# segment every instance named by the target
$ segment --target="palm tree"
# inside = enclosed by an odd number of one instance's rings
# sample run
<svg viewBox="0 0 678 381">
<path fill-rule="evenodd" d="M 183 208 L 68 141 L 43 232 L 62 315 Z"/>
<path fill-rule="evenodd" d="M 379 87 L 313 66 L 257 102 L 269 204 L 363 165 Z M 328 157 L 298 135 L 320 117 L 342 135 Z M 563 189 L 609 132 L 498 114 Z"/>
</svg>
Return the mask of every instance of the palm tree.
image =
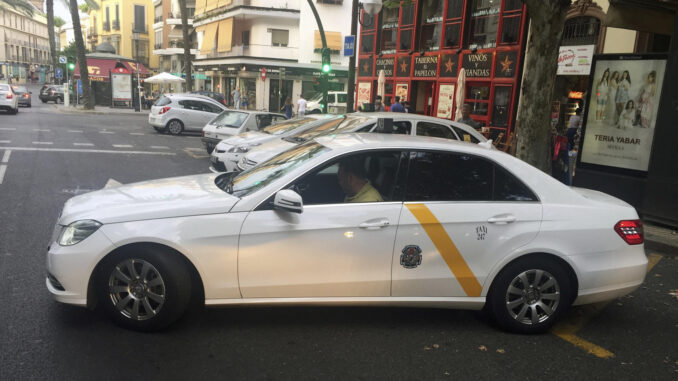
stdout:
<svg viewBox="0 0 678 381">
<path fill-rule="evenodd" d="M 191 93 L 193 84 L 192 77 L 192 60 L 190 50 L 191 46 L 190 39 L 190 32 L 188 24 L 188 16 L 186 4 L 186 0 L 179 0 L 182 24 L 182 28 L 184 44 L 183 43 L 184 49 L 184 67 L 186 74 L 186 91 Z"/>
<path fill-rule="evenodd" d="M 53 0 L 46 0 L 47 23 L 48 29 L 48 33 L 50 52 L 50 57 L 52 70 L 54 70 L 57 66 L 56 49 L 55 34 L 54 30 L 55 26 L 54 21 L 54 13 Z"/>
<path fill-rule="evenodd" d="M 62 0 L 69 5 L 72 21 L 75 41 L 77 52 L 77 57 L 79 65 L 80 79 L 82 84 L 83 100 L 83 108 L 89 110 L 94 108 L 94 99 L 88 74 L 88 68 L 86 58 L 86 50 L 83 38 L 79 15 L 79 10 L 77 0 Z M 95 10 L 99 9 L 99 6 L 95 0 L 84 0 L 90 10 Z"/>
<path fill-rule="evenodd" d="M 21 11 L 31 16 L 34 14 L 34 7 L 26 0 L 0 0 L 0 8 L 4 9 L 8 9 L 10 8 L 19 11 Z"/>
</svg>

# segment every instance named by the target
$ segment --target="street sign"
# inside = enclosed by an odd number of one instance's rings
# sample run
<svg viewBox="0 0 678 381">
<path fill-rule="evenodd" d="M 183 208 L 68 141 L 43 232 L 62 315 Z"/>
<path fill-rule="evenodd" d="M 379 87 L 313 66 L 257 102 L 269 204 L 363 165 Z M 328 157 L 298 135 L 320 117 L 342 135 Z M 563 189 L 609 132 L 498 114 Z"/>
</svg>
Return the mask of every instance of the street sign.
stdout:
<svg viewBox="0 0 678 381">
<path fill-rule="evenodd" d="M 352 36 L 345 36 L 344 39 L 344 56 L 349 57 L 350 57 L 354 56 L 355 52 L 355 36 L 350 35 Z"/>
<path fill-rule="evenodd" d="M 55 71 L 55 78 L 59 79 L 63 78 L 63 72 L 62 68 L 56 68 Z"/>
<path fill-rule="evenodd" d="M 67 57 L 63 55 L 59 56 L 59 62 L 60 64 L 64 64 L 67 63 Z"/>
<path fill-rule="evenodd" d="M 81 95 L 82 95 L 83 90 L 82 89 L 82 83 L 80 79 L 78 79 L 77 82 L 77 86 L 78 94 Z"/>
</svg>

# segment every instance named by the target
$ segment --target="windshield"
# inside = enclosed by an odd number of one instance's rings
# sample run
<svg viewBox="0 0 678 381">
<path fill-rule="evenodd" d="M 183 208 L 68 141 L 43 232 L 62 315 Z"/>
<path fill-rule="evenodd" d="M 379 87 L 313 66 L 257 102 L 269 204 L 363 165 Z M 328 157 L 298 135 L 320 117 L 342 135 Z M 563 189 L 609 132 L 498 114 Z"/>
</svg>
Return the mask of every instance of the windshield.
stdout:
<svg viewBox="0 0 678 381">
<path fill-rule="evenodd" d="M 243 172 L 234 177 L 232 181 L 224 183 L 222 177 L 232 176 L 231 172 L 220 176 L 214 181 L 218 186 L 227 192 L 239 197 L 245 196 L 267 185 L 302 165 L 317 156 L 325 152 L 331 150 L 330 149 L 316 142 L 309 142 L 309 143 L 297 146 L 278 155 L 249 170 Z"/>
<path fill-rule="evenodd" d="M 234 111 L 224 111 L 212 120 L 211 124 L 222 127 L 228 127 L 237 128 L 241 126 L 247 118 L 248 114 L 246 113 Z"/>
<path fill-rule="evenodd" d="M 273 135 L 281 135 L 287 132 L 294 130 L 299 127 L 317 120 L 313 118 L 309 117 L 299 118 L 293 119 L 272 125 L 265 127 L 262 132 Z"/>
<path fill-rule="evenodd" d="M 26 87 L 20 86 L 18 86 L 14 88 L 15 91 L 21 93 L 27 93 L 28 91 Z"/>
<path fill-rule="evenodd" d="M 354 129 L 371 120 L 372 119 L 368 117 L 351 116 L 338 119 L 332 120 L 315 128 L 293 135 L 288 139 L 298 142 L 304 142 L 319 136 L 353 131 Z"/>
</svg>

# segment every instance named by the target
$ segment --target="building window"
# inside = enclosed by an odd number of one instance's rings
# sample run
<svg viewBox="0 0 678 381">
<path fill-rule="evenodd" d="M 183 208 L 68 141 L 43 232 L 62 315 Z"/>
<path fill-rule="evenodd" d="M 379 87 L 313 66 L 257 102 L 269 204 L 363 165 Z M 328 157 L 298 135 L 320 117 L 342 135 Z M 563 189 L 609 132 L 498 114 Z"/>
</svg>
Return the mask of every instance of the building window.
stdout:
<svg viewBox="0 0 678 381">
<path fill-rule="evenodd" d="M 586 16 L 576 17 L 566 20 L 564 28 L 561 46 L 584 45 L 597 44 L 600 27 L 600 20 L 594 17 Z"/>
<path fill-rule="evenodd" d="M 421 23 L 422 23 L 421 34 L 419 42 L 421 48 L 431 50 L 436 50 L 440 49 L 442 32 L 443 8 L 444 2 L 439 0 L 423 0 Z"/>
<path fill-rule="evenodd" d="M 368 35 L 363 35 L 361 41 L 361 53 L 369 54 L 374 52 L 374 37 L 373 33 Z"/>
<path fill-rule="evenodd" d="M 384 54 L 388 54 L 395 53 L 397 41 L 397 34 L 399 19 L 399 8 L 385 8 L 382 13 L 382 18 L 381 47 L 380 51 Z"/>
<path fill-rule="evenodd" d="M 147 33 L 146 29 L 145 12 L 145 6 L 141 5 L 134 5 L 134 22 L 133 31 L 139 33 Z"/>
<path fill-rule="evenodd" d="M 289 42 L 289 31 L 287 30 L 271 29 L 271 42 L 272 46 L 276 46 L 287 47 Z"/>
<path fill-rule="evenodd" d="M 407 51 L 412 49 L 412 36 L 413 30 L 411 29 L 407 29 L 409 30 L 404 30 L 400 31 L 400 41 L 398 50 Z"/>
<path fill-rule="evenodd" d="M 496 47 L 500 8 L 501 4 L 500 1 L 486 0 L 473 0 L 470 7 L 469 40 L 469 48 L 491 48 Z"/>
<path fill-rule="evenodd" d="M 411 5 L 401 7 L 398 50 L 403 51 L 408 51 L 413 49 L 414 20 L 414 4 L 409 4 Z"/>
<path fill-rule="evenodd" d="M 154 7 L 154 23 L 157 23 L 163 20 L 162 15 L 162 4 L 160 4 Z"/>
<path fill-rule="evenodd" d="M 488 109 L 490 97 L 490 90 L 489 83 L 467 83 L 465 103 L 468 103 L 471 107 L 471 114 L 484 117 L 488 115 Z"/>
<path fill-rule="evenodd" d="M 461 46 L 461 29 L 464 1 L 462 0 L 447 0 L 447 9 L 445 25 L 444 44 L 444 48 L 457 48 Z"/>
<path fill-rule="evenodd" d="M 119 20 L 119 6 L 117 3 L 115 6 L 115 19 L 113 25 L 113 29 L 118 30 L 120 29 Z"/>
<path fill-rule="evenodd" d="M 242 31 L 241 37 L 242 39 L 242 45 L 247 47 L 248 46 L 250 45 L 250 32 L 249 30 L 247 31 Z"/>
<path fill-rule="evenodd" d="M 337 5 L 341 5 L 343 4 L 343 0 L 316 0 L 316 2 L 322 4 Z"/>
<path fill-rule="evenodd" d="M 154 48 L 157 49 L 161 49 L 162 47 L 162 30 L 159 30 L 155 32 L 155 43 Z"/>
</svg>

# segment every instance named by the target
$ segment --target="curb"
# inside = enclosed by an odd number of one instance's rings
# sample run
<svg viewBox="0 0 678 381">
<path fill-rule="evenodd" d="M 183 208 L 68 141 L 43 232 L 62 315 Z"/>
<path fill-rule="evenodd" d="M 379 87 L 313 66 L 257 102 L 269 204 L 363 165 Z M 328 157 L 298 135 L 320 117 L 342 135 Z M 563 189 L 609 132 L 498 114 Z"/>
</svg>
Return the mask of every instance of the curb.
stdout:
<svg viewBox="0 0 678 381">
<path fill-rule="evenodd" d="M 671 256 L 678 257 L 678 246 L 657 240 L 650 237 L 645 237 L 645 242 L 644 242 L 646 250 L 657 251 L 667 256 Z"/>
<path fill-rule="evenodd" d="M 81 115 L 105 115 L 128 116 L 143 116 L 147 117 L 149 113 L 143 113 L 141 112 L 137 113 L 121 112 L 109 111 L 89 110 L 82 110 L 72 109 L 68 108 L 56 108 L 57 112 L 64 114 Z"/>
</svg>

